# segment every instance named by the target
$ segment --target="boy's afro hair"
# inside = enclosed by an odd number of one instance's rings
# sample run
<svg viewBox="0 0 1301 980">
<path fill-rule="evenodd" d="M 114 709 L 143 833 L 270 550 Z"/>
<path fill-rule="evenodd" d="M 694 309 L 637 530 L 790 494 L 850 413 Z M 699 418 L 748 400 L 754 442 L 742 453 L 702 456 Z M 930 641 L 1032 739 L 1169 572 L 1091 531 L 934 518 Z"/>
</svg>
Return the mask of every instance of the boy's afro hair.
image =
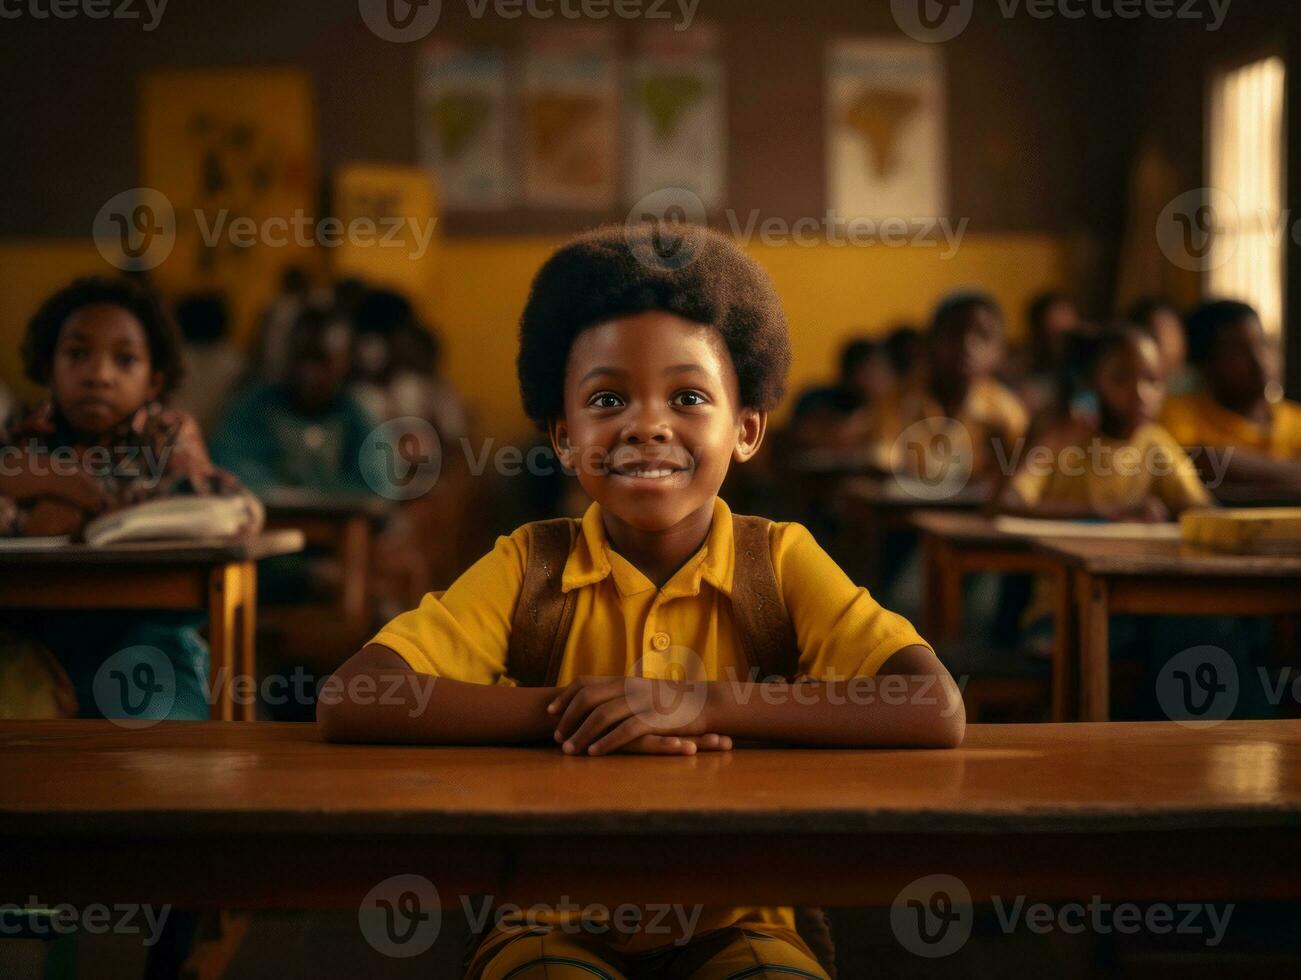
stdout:
<svg viewBox="0 0 1301 980">
<path fill-rule="evenodd" d="M 1216 340 L 1222 331 L 1247 319 L 1259 319 L 1256 310 L 1248 304 L 1233 300 L 1212 300 L 1201 305 L 1189 316 L 1186 326 L 1189 361 L 1196 366 L 1204 367 L 1210 362 Z"/>
<path fill-rule="evenodd" d="M 738 376 L 741 405 L 763 410 L 774 408 L 783 395 L 791 355 L 786 323 L 775 289 L 765 272 L 725 235 L 694 225 L 675 225 L 670 229 L 651 223 L 605 226 L 574 239 L 551 256 L 536 275 L 521 321 L 517 369 L 525 412 L 540 428 L 563 415 L 565 371 L 573 341 L 583 330 L 610 319 L 652 311 L 667 312 L 714 328 L 724 341 Z"/>
<path fill-rule="evenodd" d="M 152 371 L 162 373 L 160 397 L 172 392 L 183 377 L 184 371 L 180 340 L 176 327 L 153 292 L 125 278 L 88 277 L 76 280 L 47 299 L 29 321 L 22 345 L 22 356 L 26 378 L 41 386 L 47 385 L 59 336 L 64 325 L 73 314 L 89 306 L 105 304 L 119 307 L 130 313 L 141 325 L 148 345 Z"/>
</svg>

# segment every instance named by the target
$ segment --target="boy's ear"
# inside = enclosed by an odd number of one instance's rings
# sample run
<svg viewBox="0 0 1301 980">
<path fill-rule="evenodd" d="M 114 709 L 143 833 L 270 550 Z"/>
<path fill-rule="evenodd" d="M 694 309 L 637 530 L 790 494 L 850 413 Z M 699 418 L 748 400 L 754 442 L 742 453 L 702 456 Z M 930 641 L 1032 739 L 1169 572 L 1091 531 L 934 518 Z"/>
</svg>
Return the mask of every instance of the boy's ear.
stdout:
<svg viewBox="0 0 1301 980">
<path fill-rule="evenodd" d="M 752 408 L 742 408 L 738 416 L 738 432 L 736 445 L 733 454 L 733 460 L 738 463 L 743 463 L 752 458 L 761 446 L 766 431 L 768 420 L 768 412 Z"/>
<path fill-rule="evenodd" d="M 554 450 L 561 464 L 567 468 L 572 468 L 572 462 L 573 452 L 569 440 L 567 422 L 562 418 L 551 420 L 548 424 L 548 432 Z"/>
</svg>

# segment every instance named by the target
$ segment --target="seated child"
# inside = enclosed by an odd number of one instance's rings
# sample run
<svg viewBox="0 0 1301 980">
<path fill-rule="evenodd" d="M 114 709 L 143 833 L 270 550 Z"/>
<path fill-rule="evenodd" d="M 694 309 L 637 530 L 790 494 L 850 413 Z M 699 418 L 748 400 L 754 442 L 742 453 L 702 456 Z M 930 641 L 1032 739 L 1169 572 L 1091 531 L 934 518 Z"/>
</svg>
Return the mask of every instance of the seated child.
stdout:
<svg viewBox="0 0 1301 980">
<path fill-rule="evenodd" d="M 874 433 L 886 464 L 893 472 L 933 482 L 954 480 L 995 483 L 1000 475 L 1000 457 L 1009 457 L 1028 426 L 1027 413 L 1018 398 L 992 376 L 1003 357 L 1003 318 L 995 301 L 980 293 L 962 293 L 944 300 L 935 312 L 928 338 L 927 372 L 916 383 L 902 388 L 883 399 Z"/>
<path fill-rule="evenodd" d="M 884 346 L 865 338 L 857 338 L 846 343 L 840 353 L 839 376 L 835 385 L 810 388 L 801 394 L 792 411 L 789 431 L 792 448 L 849 453 L 866 448 L 872 425 L 872 410 L 893 387 L 895 380 L 889 356 Z"/>
<path fill-rule="evenodd" d="M 1150 522 L 1171 520 L 1187 508 L 1213 504 L 1191 461 L 1167 431 L 1155 423 L 1164 396 L 1163 373 L 1159 350 L 1151 335 L 1134 326 L 1107 331 L 1096 342 L 1085 368 L 1098 402 L 1097 421 L 1077 417 L 1060 420 L 1022 458 L 1017 471 L 1001 492 L 996 505 L 1004 512 L 1054 519 L 1090 519 Z M 1045 654 L 1051 641 L 1053 600 L 1046 582 L 1039 581 L 1024 619 L 1029 648 Z M 1165 631 L 1168 637 L 1188 634 L 1176 628 Z"/>
<path fill-rule="evenodd" d="M 362 475 L 360 456 L 363 443 L 375 424 L 345 389 L 352 366 L 353 333 L 347 322 L 312 308 L 300 315 L 289 335 L 285 380 L 259 384 L 236 395 L 213 442 L 213 456 L 259 494 L 286 488 L 318 491 L 323 494 L 371 493 Z"/>
<path fill-rule="evenodd" d="M 1201 373 L 1201 386 L 1192 393 L 1169 399 L 1161 421 L 1184 447 L 1217 451 L 1195 454 L 1205 476 L 1222 476 L 1227 481 L 1301 490 L 1301 404 L 1282 399 L 1271 402 L 1268 396 L 1274 376 L 1273 358 L 1256 311 L 1244 303 L 1217 300 L 1201 307 L 1188 319 L 1189 357 Z M 1220 475 L 1209 471 L 1215 465 L 1222 467 Z"/>
<path fill-rule="evenodd" d="M 1155 423 L 1164 395 L 1164 374 L 1157 345 L 1148 333 L 1128 326 L 1105 333 L 1097 342 L 1087 371 L 1100 406 L 1096 422 L 1067 419 L 1046 433 L 1039 448 L 1026 453 L 1018 470 L 1000 494 L 999 505 L 1005 511 L 1042 517 L 1153 521 L 1169 520 L 1188 507 L 1209 505 L 1211 500 L 1190 460 L 1168 432 Z"/>
<path fill-rule="evenodd" d="M 575 758 L 621 752 L 689 755 L 699 750 L 727 750 L 732 738 L 813 746 L 953 746 L 961 741 L 965 724 L 960 694 L 936 656 L 907 621 L 889 612 L 847 578 L 802 526 L 735 515 L 717 494 L 731 465 L 752 459 L 764 438 L 769 412 L 781 396 L 790 357 L 785 322 L 771 282 L 730 239 L 700 228 L 684 232 L 692 262 L 657 262 L 657 225 L 599 229 L 561 248 L 539 271 L 523 314 L 518 371 L 525 408 L 594 501 L 582 518 L 529 523 L 504 538 L 439 597 L 395 619 L 337 673 L 323 691 L 317 715 L 329 740 L 467 744 L 546 743 Z M 470 976 L 499 979 L 544 964 L 548 976 L 672 975 L 674 958 L 695 957 L 700 979 L 762 972 L 825 977 L 795 929 L 791 908 L 742 907 L 705 909 L 692 935 L 574 935 L 559 911 L 540 929 L 507 920 L 480 944 Z M 935 689 L 935 696 L 894 700 L 843 698 L 848 680 L 884 674 Z M 345 696 L 353 679 L 399 681 L 404 694 L 373 704 Z M 699 710 L 660 714 L 651 699 L 694 695 Z M 810 696 L 786 698 L 797 676 Z M 418 674 L 437 679 L 415 697 Z"/>
<path fill-rule="evenodd" d="M 33 382 L 49 387 L 52 397 L 32 412 L 4 426 L 0 441 L 13 464 L 0 471 L 0 536 L 78 535 L 91 517 L 135 503 L 179 493 L 241 493 L 237 480 L 212 466 L 198 425 L 185 413 L 164 408 L 160 400 L 173 390 L 183 372 L 175 329 L 153 296 L 127 280 L 82 279 L 48 298 L 29 323 L 23 346 L 25 372 Z M 169 659 L 175 675 L 175 697 L 167 717 L 205 719 L 208 652 L 197 631 L 199 617 L 160 612 L 143 614 L 85 613 L 33 617 L 25 614 L 16 629 L 48 646 L 71 679 L 82 716 L 109 712 L 92 689 L 98 667 L 110 654 L 130 648 L 156 647 Z"/>
</svg>

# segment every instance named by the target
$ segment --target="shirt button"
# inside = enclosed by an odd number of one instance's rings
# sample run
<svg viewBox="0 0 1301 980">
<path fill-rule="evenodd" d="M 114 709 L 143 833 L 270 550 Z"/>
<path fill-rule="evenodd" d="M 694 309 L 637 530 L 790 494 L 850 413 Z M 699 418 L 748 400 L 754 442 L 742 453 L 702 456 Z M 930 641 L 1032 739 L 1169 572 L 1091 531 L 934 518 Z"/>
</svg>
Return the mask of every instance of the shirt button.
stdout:
<svg viewBox="0 0 1301 980">
<path fill-rule="evenodd" d="M 667 633 L 659 632 L 653 635 L 651 639 L 651 644 L 654 649 L 658 651 L 662 651 L 667 650 L 670 645 L 670 638 Z"/>
</svg>

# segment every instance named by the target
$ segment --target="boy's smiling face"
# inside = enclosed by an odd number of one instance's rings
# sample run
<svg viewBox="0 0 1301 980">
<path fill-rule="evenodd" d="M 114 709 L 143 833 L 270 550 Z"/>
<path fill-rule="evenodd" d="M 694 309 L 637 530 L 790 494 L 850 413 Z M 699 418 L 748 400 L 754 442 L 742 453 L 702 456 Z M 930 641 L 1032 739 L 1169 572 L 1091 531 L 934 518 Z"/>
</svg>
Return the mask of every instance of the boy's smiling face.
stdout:
<svg viewBox="0 0 1301 980">
<path fill-rule="evenodd" d="M 738 379 L 726 346 L 716 330 L 665 312 L 653 311 L 606 321 L 581 332 L 574 341 L 565 367 L 564 418 L 551 423 L 550 434 L 562 464 L 576 470 L 583 489 L 614 519 L 645 533 L 671 531 L 694 516 L 710 519 L 715 497 L 733 460 L 744 463 L 758 450 L 766 427 L 766 412 L 740 405 Z"/>
</svg>

